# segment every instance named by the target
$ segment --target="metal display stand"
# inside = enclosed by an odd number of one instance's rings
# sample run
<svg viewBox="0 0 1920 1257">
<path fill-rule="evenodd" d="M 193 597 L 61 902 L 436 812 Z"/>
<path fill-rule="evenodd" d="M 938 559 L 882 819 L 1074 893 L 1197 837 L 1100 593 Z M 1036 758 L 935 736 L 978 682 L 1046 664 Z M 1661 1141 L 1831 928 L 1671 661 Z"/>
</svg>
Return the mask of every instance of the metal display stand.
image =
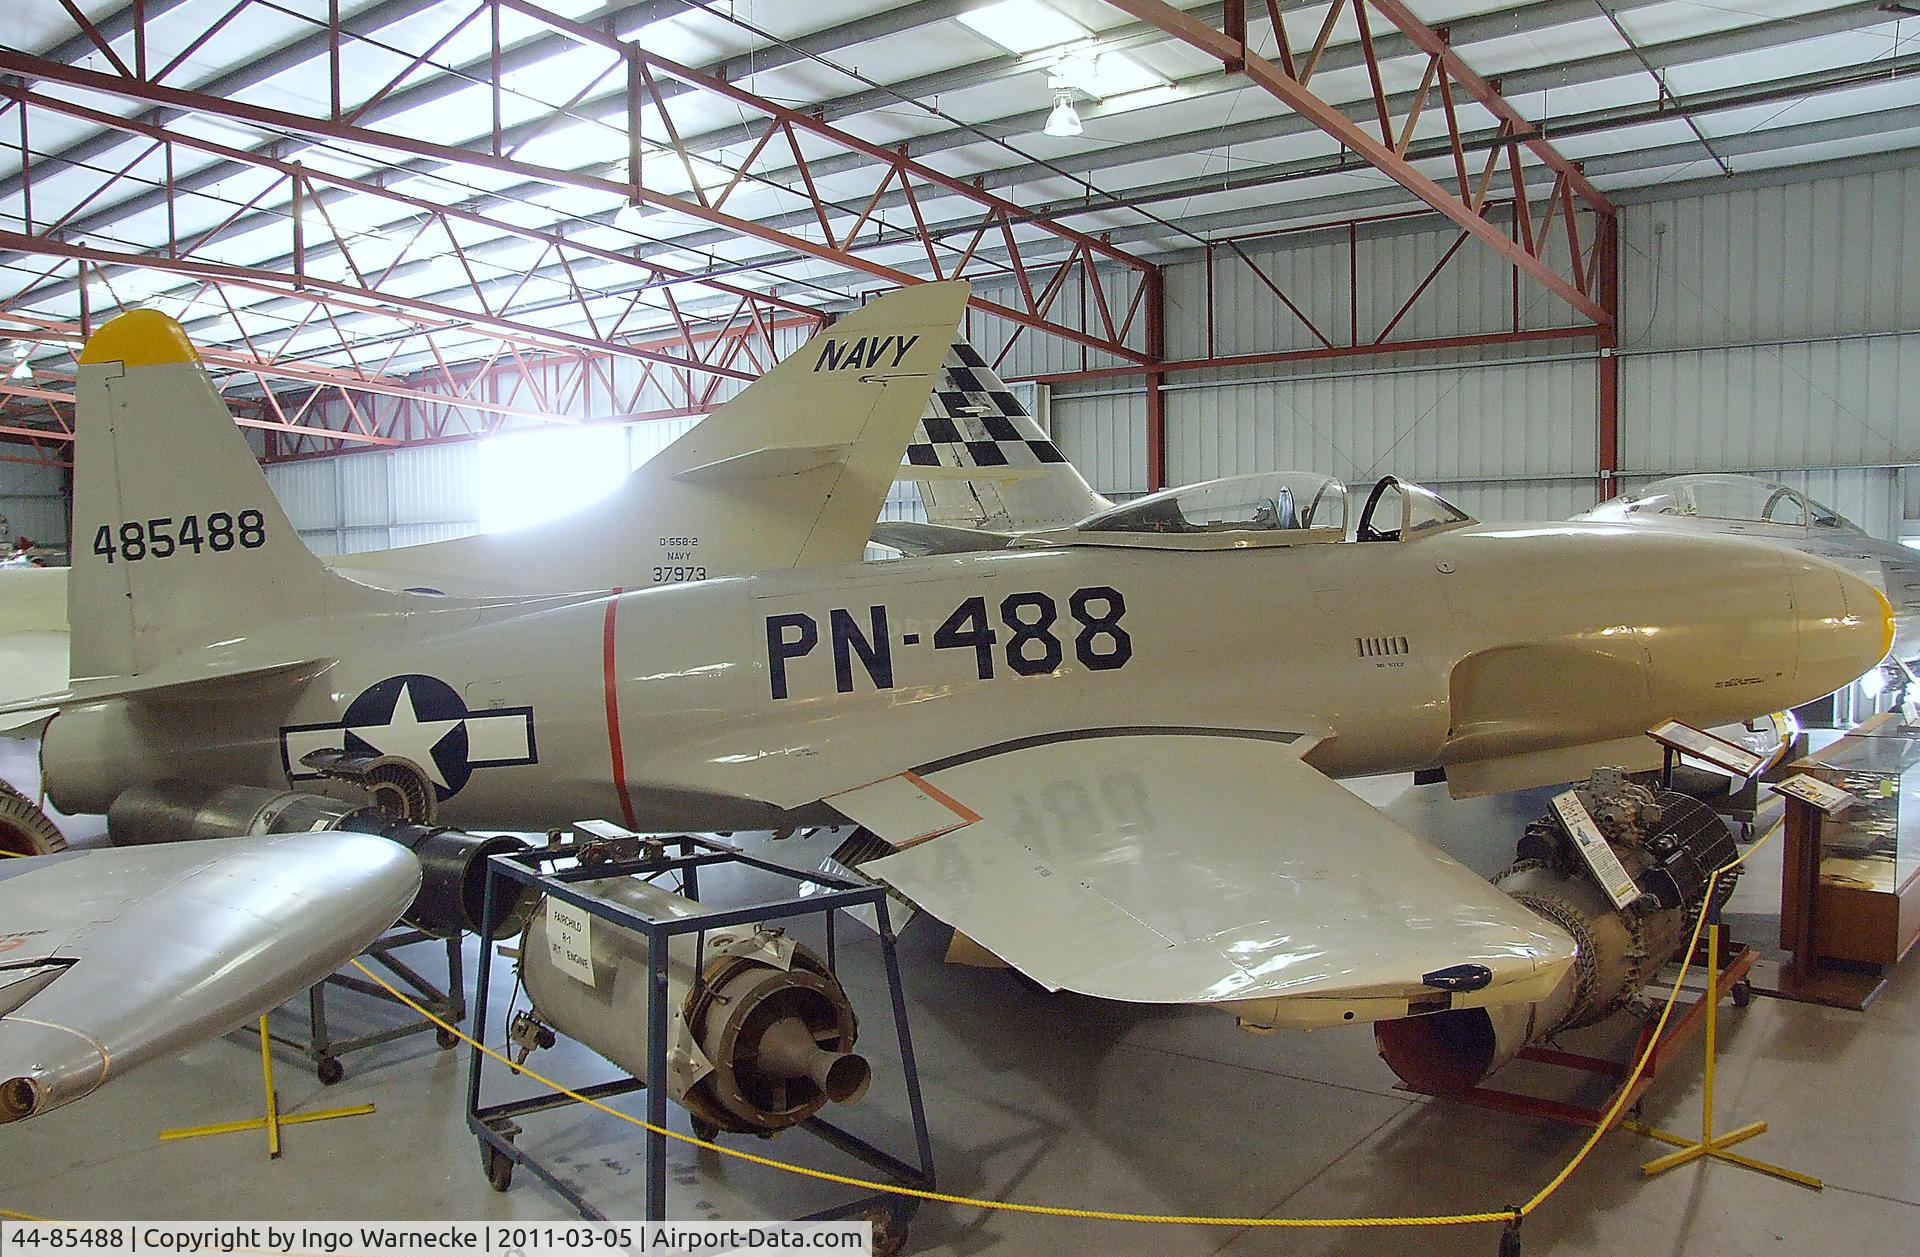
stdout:
<svg viewBox="0 0 1920 1257">
<path fill-rule="evenodd" d="M 398 927 L 381 936 L 360 955 L 390 971 L 429 1013 L 455 1025 L 465 1018 L 466 1008 L 462 935 L 442 936 L 409 927 Z M 271 1041 L 294 1049 L 311 1062 L 321 1083 L 331 1086 L 345 1078 L 342 1056 L 416 1034 L 433 1033 L 441 1050 L 450 1050 L 460 1041 L 425 1017 L 414 1017 L 399 1024 L 363 1035 L 333 1038 L 327 1013 L 327 987 L 337 986 L 403 1009 L 408 1008 L 385 990 L 359 977 L 344 972 L 333 974 L 308 991 L 309 1027 L 305 1037 L 274 1034 Z M 393 954 L 397 950 L 427 941 L 444 941 L 449 972 L 444 990 Z"/>
<path fill-rule="evenodd" d="M 581 847 L 565 844 L 490 857 L 482 921 L 492 923 L 519 883 L 647 938 L 649 1005 L 648 1078 L 628 1077 L 577 1089 L 577 1094 L 598 1101 L 644 1089 L 647 1094 L 645 1188 L 645 1221 L 667 1220 L 667 1087 L 648 1084 L 668 1075 L 668 948 L 673 938 L 746 924 L 759 925 L 811 916 L 824 918 L 829 966 L 835 958 L 835 923 L 841 910 L 871 908 L 877 923 L 916 1145 L 916 1166 L 815 1115 L 797 1126 L 863 1163 L 890 1182 L 925 1191 L 935 1184 L 931 1143 L 909 1031 L 895 942 L 883 887 L 817 871 L 804 873 L 748 855 L 732 845 L 708 837 L 679 835 L 649 843 L 641 857 L 559 868 L 574 859 Z M 712 908 L 688 917 L 654 919 L 575 884 L 613 877 L 679 875 L 687 898 L 698 900 L 700 871 L 723 866 L 746 867 L 794 882 L 792 895 L 740 908 Z M 508 1189 L 514 1165 L 524 1165 L 590 1220 L 606 1216 L 535 1154 L 517 1145 L 518 1118 L 580 1102 L 556 1090 L 510 1102 L 482 1105 L 484 1055 L 477 1046 L 471 1051 L 467 1101 L 467 1123 L 478 1139 L 483 1168 L 496 1191 Z M 920 1202 L 912 1197 L 875 1192 L 805 1215 L 802 1222 L 871 1217 L 876 1221 L 876 1251 L 896 1251 Z M 492 973 L 488 946 L 476 986 L 474 1035 L 482 1039 L 487 1024 Z M 800 882 L 810 882 L 815 893 L 799 894 Z"/>
<path fill-rule="evenodd" d="M 1613 1123 L 1625 1123 L 1636 1113 L 1642 1096 L 1655 1084 L 1665 1066 L 1701 1032 L 1719 1001 L 1730 998 L 1736 1007 L 1746 1007 L 1753 998 L 1747 974 L 1759 957 L 1756 950 L 1716 936 L 1713 950 L 1703 954 L 1713 957 L 1713 980 L 1672 1017 Z M 1448 1098 L 1456 1102 L 1583 1127 L 1598 1126 L 1605 1117 L 1611 1104 L 1586 1105 L 1510 1090 L 1480 1086 Z M 1630 1052 L 1621 1059 L 1609 1059 L 1537 1044 L 1519 1050 L 1516 1060 L 1625 1081 L 1652 1039 L 1659 1019 L 1657 1011 L 1645 1017 Z"/>
</svg>

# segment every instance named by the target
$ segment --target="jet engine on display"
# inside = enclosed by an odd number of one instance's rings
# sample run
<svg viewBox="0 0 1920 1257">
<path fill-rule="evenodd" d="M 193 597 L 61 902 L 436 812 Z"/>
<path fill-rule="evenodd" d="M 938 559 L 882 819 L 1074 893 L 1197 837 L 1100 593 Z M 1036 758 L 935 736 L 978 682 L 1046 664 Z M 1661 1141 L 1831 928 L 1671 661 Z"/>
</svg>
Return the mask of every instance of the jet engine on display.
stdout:
<svg viewBox="0 0 1920 1257">
<path fill-rule="evenodd" d="M 858 1029 L 852 1005 L 838 980 L 816 953 L 777 930 L 749 925 L 677 938 L 668 949 L 668 1094 L 693 1114 L 696 1132 L 708 1137 L 720 1130 L 771 1135 L 808 1119 L 828 1102 L 849 1103 L 866 1093 L 872 1073 L 866 1059 L 852 1051 Z M 554 913 L 568 909 L 548 899 L 534 913 L 523 945 L 520 973 L 538 1020 L 589 1046 L 636 1077 L 648 1077 L 649 957 L 647 939 L 617 925 L 596 922 L 584 947 L 555 927 Z M 698 915 L 701 905 L 634 877 L 584 882 L 583 888 L 655 919 Z"/>
<path fill-rule="evenodd" d="M 1734 859 L 1738 850 L 1724 821 L 1696 798 L 1636 783 L 1620 770 L 1600 770 L 1581 786 L 1556 798 L 1554 811 L 1529 824 L 1519 844 L 1516 861 L 1494 878 L 1495 884 L 1575 939 L 1577 957 L 1561 982 L 1542 1001 L 1484 1008 L 1448 1009 L 1374 1024 L 1381 1058 L 1415 1091 L 1442 1096 L 1468 1090 L 1512 1059 L 1523 1048 L 1562 1031 L 1592 1025 L 1628 1007 L 1685 938 L 1704 905 L 1711 873 Z M 1619 864 L 1609 888 L 1583 854 L 1577 830 L 1589 823 Z M 1733 876 L 1721 876 L 1710 891 L 1719 905 L 1732 892 Z"/>
</svg>

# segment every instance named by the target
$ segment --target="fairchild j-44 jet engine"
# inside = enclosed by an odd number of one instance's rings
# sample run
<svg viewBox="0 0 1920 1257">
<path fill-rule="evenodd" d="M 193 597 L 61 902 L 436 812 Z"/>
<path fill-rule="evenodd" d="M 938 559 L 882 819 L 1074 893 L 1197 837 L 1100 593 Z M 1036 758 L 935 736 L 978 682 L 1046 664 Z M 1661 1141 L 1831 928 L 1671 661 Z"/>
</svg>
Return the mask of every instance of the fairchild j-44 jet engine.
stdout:
<svg viewBox="0 0 1920 1257">
<path fill-rule="evenodd" d="M 719 1131 L 771 1135 L 804 1121 L 828 1103 L 854 1102 L 867 1091 L 872 1073 L 865 1058 L 853 1052 L 858 1020 L 841 983 L 814 952 L 777 930 L 746 925 L 675 936 L 668 949 L 668 1094 L 693 1114 L 696 1133 L 706 1138 Z M 548 899 L 533 913 L 524 941 L 520 971 L 538 1020 L 592 1048 L 637 1078 L 648 1076 L 649 941 L 637 932 L 596 918 L 585 948 L 555 916 L 579 911 Z M 636 878 L 620 877 L 580 883 L 581 887 L 655 920 L 698 916 L 701 904 Z"/>
<path fill-rule="evenodd" d="M 1734 859 L 1737 849 L 1724 821 L 1696 798 L 1631 781 L 1621 769 L 1601 769 L 1575 792 L 1637 893 L 1621 908 L 1590 869 L 1561 817 L 1553 811 L 1527 825 L 1514 862 L 1494 879 L 1495 884 L 1572 935 L 1578 955 L 1565 980 L 1545 999 L 1532 1004 L 1449 1010 L 1375 1023 L 1376 1044 L 1384 1061 L 1414 1090 L 1439 1096 L 1471 1089 L 1528 1045 L 1557 1033 L 1593 1024 L 1629 1006 L 1687 936 L 1703 905 L 1710 873 Z M 1714 897 L 1723 904 L 1735 878 L 1724 874 L 1714 886 Z"/>
</svg>

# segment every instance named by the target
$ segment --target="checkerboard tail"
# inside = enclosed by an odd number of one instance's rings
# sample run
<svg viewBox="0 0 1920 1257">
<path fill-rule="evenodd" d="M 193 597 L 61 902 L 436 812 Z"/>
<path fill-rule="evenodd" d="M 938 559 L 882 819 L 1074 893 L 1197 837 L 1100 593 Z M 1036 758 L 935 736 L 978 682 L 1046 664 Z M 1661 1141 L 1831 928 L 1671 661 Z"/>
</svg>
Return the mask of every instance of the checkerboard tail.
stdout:
<svg viewBox="0 0 1920 1257">
<path fill-rule="evenodd" d="M 908 468 L 925 468 L 924 479 L 905 469 L 901 478 L 916 479 L 930 524 L 1017 533 L 1065 527 L 1111 504 L 1094 490 L 977 350 L 963 339 L 951 344 L 940 378 L 907 451 Z"/>
<path fill-rule="evenodd" d="M 178 323 L 156 311 L 135 309 L 103 325 L 82 351 L 78 376 L 71 572 L 67 583 L 73 681 L 137 676 L 189 650 L 245 637 L 259 628 L 350 606 L 364 589 L 331 574 L 302 542 Z"/>
</svg>

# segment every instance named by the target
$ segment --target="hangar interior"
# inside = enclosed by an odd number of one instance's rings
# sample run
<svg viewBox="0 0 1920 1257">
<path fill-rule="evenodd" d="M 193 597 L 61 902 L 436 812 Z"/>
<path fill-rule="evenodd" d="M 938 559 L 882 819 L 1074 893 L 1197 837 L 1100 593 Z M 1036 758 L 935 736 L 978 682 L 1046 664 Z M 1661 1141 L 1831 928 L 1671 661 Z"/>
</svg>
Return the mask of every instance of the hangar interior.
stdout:
<svg viewBox="0 0 1920 1257">
<path fill-rule="evenodd" d="M 0 31 L 0 529 L 62 562 L 90 545 L 72 530 L 76 398 L 84 339 L 123 310 L 156 309 L 184 326 L 302 542 L 328 557 L 511 531 L 604 494 L 824 328 L 899 287 L 964 278 L 972 290 L 960 331 L 1095 491 L 1116 503 L 1197 481 L 1285 470 L 1337 476 L 1359 493 L 1388 473 L 1430 487 L 1478 520 L 1560 521 L 1674 475 L 1737 473 L 1789 486 L 1887 543 L 1920 544 L 1920 10 L 1881 0 L 1317 0 L 811 0 L 7 0 Z M 1545 1118 L 1451 1106 L 1400 1090 L 1361 1026 L 1249 1036 L 1216 1012 L 1060 995 L 1005 970 L 952 965 L 930 921 L 902 934 L 906 984 L 943 1190 L 989 1199 L 1238 1218 L 1496 1210 L 1530 1194 L 1580 1147 L 1585 1132 Z M 242 1034 L 200 1045 L 94 1101 L 1 1131 L 0 1208 L 50 1216 L 569 1217 L 536 1182 L 489 1192 L 461 1114 L 467 1057 L 409 1037 L 356 1056 L 336 1088 L 284 1067 L 288 1108 L 371 1100 L 377 1115 L 301 1129 L 271 1166 L 242 1138 L 154 1144 L 155 1129 L 221 1120 L 255 1102 L 257 1055 Z M 1648 1144 L 1617 1132 L 1523 1232 L 1541 1251 L 1906 1251 L 1920 1206 L 1914 974 L 1899 968 L 1862 1013 L 1766 998 L 1726 1016 L 1720 1103 L 1771 1123 L 1757 1151 L 1824 1177 L 1818 1194 L 1717 1164 L 1641 1182 Z M 1401 773 L 1351 783 L 1363 799 L 1489 877 L 1552 789 L 1460 802 Z M 909 1251 L 1095 1251 L 1131 1235 L 1125 1226 L 930 1204 L 915 1219 Z M 1486 1227 L 1361 1231 L 1157 1226 L 1168 1251 L 1481 1252 L 1497 1243 Z M 610 1119 L 576 1115 L 554 1137 L 563 1172 L 618 1216 L 642 1206 L 637 1141 Z M 676 1149 L 673 1172 L 701 1217 L 803 1212 L 810 1187 L 734 1182 L 729 1169 Z M 1782 843 L 1757 855 L 1724 911 L 1777 955 Z M 1701 1101 L 1697 1049 L 1645 1099 L 1648 1121 L 1683 1126 Z M 856 941 L 846 985 L 863 1011 L 887 999 L 872 939 Z M 1840 727 L 1893 705 L 1874 672 L 1825 712 Z M 839 844 L 832 831 L 763 844 L 769 859 L 810 868 Z M 40 792 L 35 743 L 7 740 L 3 776 L 30 796 Z M 927 523 L 920 492 L 901 478 L 881 518 Z M 902 1137 L 900 1098 L 876 1083 L 877 1128 Z M 58 817 L 75 847 L 104 843 L 99 817 Z M 1633 1038 L 1606 1022 L 1571 1041 L 1615 1053 Z M 1189 622 L 1201 642 L 1236 612 L 1226 601 Z M 898 1078 L 899 1062 L 869 1036 L 876 1079 Z M 552 1054 L 576 1067 L 598 1058 L 569 1042 Z"/>
</svg>

